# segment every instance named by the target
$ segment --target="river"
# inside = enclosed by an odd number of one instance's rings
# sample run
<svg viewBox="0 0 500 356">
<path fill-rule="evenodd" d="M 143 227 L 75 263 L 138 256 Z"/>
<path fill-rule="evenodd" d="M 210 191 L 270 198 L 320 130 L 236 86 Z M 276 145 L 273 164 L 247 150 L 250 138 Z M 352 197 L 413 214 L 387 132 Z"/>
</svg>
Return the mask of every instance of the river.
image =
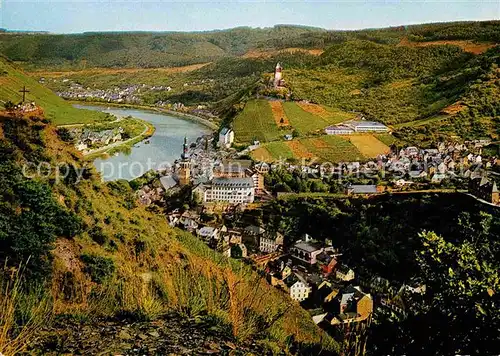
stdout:
<svg viewBox="0 0 500 356">
<path fill-rule="evenodd" d="M 115 115 L 119 117 L 126 116 L 132 116 L 149 122 L 155 126 L 155 132 L 149 139 L 136 144 L 129 152 L 121 152 L 108 158 L 98 158 L 93 161 L 96 168 L 101 174 L 103 179 L 107 181 L 122 179 L 130 180 L 140 176 L 150 169 L 156 169 L 167 166 L 180 158 L 184 137 L 187 137 L 188 143 L 192 143 L 199 137 L 212 132 L 209 128 L 199 123 L 192 121 L 161 113 L 154 113 L 149 111 L 137 109 L 125 109 L 113 107 L 108 108 L 104 106 L 78 105 L 74 106 L 84 109 L 101 111 Z"/>
</svg>

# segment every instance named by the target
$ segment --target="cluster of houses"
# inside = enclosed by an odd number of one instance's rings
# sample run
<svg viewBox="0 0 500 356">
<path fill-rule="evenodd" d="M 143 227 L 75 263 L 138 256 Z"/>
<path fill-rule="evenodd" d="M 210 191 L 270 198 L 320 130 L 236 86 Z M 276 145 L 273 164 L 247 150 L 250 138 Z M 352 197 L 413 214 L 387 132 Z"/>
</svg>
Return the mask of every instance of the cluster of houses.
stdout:
<svg viewBox="0 0 500 356">
<path fill-rule="evenodd" d="M 149 91 L 168 90 L 169 87 L 157 87 L 149 86 L 144 84 L 132 85 L 121 87 L 116 87 L 109 89 L 86 88 L 77 83 L 71 83 L 68 89 L 56 93 L 65 99 L 80 100 L 103 101 L 117 103 L 139 104 L 143 102 L 139 94 Z"/>
<path fill-rule="evenodd" d="M 345 162 L 334 165 L 329 164 L 297 165 L 284 162 L 277 164 L 268 164 L 269 170 L 285 169 L 291 172 L 298 171 L 305 174 L 327 177 L 335 176 L 340 178 L 351 176 L 379 177 L 382 172 L 385 180 L 392 181 L 395 185 L 400 187 L 414 184 L 420 180 L 438 184 L 445 179 L 469 179 L 474 177 L 475 171 L 479 168 L 490 168 L 498 163 L 497 158 L 484 159 L 481 154 L 482 147 L 490 142 L 476 142 L 462 144 L 452 144 L 440 143 L 437 148 L 425 149 L 414 147 L 408 147 L 382 155 L 366 162 Z M 380 187 L 370 186 L 361 187 L 346 187 L 346 193 L 362 193 L 357 189 L 362 189 L 364 193 L 380 193 Z"/>
<path fill-rule="evenodd" d="M 315 241 L 307 234 L 290 246 L 286 248 L 283 234 L 276 232 L 271 232 L 259 226 L 251 225 L 245 227 L 228 229 L 226 226 L 215 223 L 204 224 L 197 213 L 174 211 L 168 215 L 168 221 L 171 226 L 182 228 L 195 234 L 210 247 L 220 252 L 227 257 L 244 258 L 263 269 L 270 284 L 282 290 L 289 295 L 292 300 L 300 303 L 304 307 L 311 310 L 313 320 L 325 328 L 339 325 L 357 323 L 370 323 L 373 312 L 373 300 L 372 296 L 355 283 L 356 273 L 344 263 L 340 261 L 341 253 L 328 242 Z"/>
<path fill-rule="evenodd" d="M 315 323 L 326 330 L 341 330 L 347 332 L 369 326 L 374 315 L 383 314 L 388 315 L 392 318 L 405 319 L 411 308 L 408 296 L 415 293 L 425 293 L 425 286 L 392 285 L 389 281 L 379 277 L 370 277 L 369 281 L 358 276 L 342 259 L 342 252 L 333 246 L 331 241 L 318 241 L 306 234 L 292 244 L 287 243 L 285 238 L 281 233 L 267 230 L 263 227 L 254 225 L 227 227 L 221 222 L 205 222 L 197 212 L 187 211 L 183 213 L 176 210 L 167 215 L 168 222 L 171 226 L 180 228 L 191 232 L 213 249 L 218 251 L 227 257 L 244 259 L 263 272 L 271 285 L 281 290 L 308 311 Z M 240 206 L 233 206 L 232 210 L 226 212 L 226 218 L 238 210 Z"/>
<path fill-rule="evenodd" d="M 357 133 L 364 133 L 368 132 L 373 133 L 377 133 L 388 132 L 389 128 L 381 123 L 373 121 L 369 121 L 365 120 L 363 116 L 359 116 L 356 120 L 352 120 L 346 121 L 336 125 L 329 126 L 325 128 L 325 133 L 329 135 L 347 135 Z"/>
<path fill-rule="evenodd" d="M 116 128 L 107 130 L 99 131 L 94 131 L 87 128 L 75 128 L 70 130 L 71 134 L 75 140 L 75 147 L 80 151 L 85 152 L 89 150 L 105 146 L 113 143 L 120 142 L 123 140 L 124 129 L 121 126 Z"/>
</svg>

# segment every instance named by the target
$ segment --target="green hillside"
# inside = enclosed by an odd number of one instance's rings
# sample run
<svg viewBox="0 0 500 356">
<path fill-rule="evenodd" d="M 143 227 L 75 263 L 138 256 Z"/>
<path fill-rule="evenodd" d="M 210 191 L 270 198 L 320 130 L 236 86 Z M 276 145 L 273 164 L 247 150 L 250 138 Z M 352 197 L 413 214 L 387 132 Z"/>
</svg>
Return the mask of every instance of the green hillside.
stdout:
<svg viewBox="0 0 500 356">
<path fill-rule="evenodd" d="M 251 48 L 264 44 L 289 40 L 297 36 L 324 31 L 316 28 L 280 25 L 272 28 L 254 29 L 244 27 L 221 31 L 198 32 L 186 33 L 178 32 L 138 33 L 130 32 L 108 33 L 89 33 L 69 35 L 58 35 L 42 34 L 32 35 L 9 33 L 0 35 L 0 52 L 15 61 L 24 62 L 30 66 L 39 67 L 79 68 L 88 67 L 141 67 L 146 68 L 170 66 L 178 66 L 196 63 L 210 62 L 228 56 L 241 55 Z"/>
<path fill-rule="evenodd" d="M 106 119 L 108 115 L 98 112 L 78 109 L 74 108 L 68 103 L 32 78 L 4 60 L 0 58 L 0 105 L 8 101 L 15 103 L 22 101 L 22 93 L 18 92 L 25 86 L 29 91 L 26 96 L 26 101 L 34 101 L 38 105 L 42 107 L 46 118 L 51 120 L 55 124 L 89 123 L 93 121 Z"/>
</svg>

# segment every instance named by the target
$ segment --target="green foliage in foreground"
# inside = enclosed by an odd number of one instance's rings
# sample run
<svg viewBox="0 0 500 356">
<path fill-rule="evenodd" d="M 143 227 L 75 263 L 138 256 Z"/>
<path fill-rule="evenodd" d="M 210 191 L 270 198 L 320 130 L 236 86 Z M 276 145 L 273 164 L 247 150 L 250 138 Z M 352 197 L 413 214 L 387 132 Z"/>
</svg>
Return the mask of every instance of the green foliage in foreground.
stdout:
<svg viewBox="0 0 500 356">
<path fill-rule="evenodd" d="M 19 119 L 2 119 L 4 135 L 12 142 L 0 140 L 0 185 L 2 189 L 0 193 L 0 264 L 17 267 L 21 264 L 25 264 L 26 276 L 33 280 L 44 278 L 51 270 L 51 257 L 50 253 L 53 243 L 57 237 L 72 237 L 81 232 L 82 227 L 81 220 L 74 214 L 61 206 L 54 197 L 51 189 L 47 184 L 34 179 L 27 178 L 21 168 L 17 165 L 16 158 L 26 150 L 26 157 L 30 159 L 33 168 L 42 161 L 47 162 L 43 153 L 44 141 L 40 131 L 33 130 L 26 125 L 14 121 Z M 27 174 L 36 174 L 36 172 L 27 170 Z"/>
</svg>

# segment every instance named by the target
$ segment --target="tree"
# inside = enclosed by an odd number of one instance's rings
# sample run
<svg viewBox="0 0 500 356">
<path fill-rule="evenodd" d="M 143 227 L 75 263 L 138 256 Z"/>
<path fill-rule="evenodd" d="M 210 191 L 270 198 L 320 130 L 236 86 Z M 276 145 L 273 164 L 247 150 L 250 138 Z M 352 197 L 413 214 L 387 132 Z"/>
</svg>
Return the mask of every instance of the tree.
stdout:
<svg viewBox="0 0 500 356">
<path fill-rule="evenodd" d="M 426 292 L 416 314 L 421 321 L 426 321 L 427 329 L 413 330 L 416 342 L 413 346 L 419 345 L 424 354 L 493 354 L 499 350 L 500 342 L 498 337 L 500 328 L 500 282 L 499 265 L 494 252 L 490 248 L 488 240 L 472 242 L 467 240 L 456 244 L 447 241 L 433 232 L 419 234 L 423 246 L 417 254 L 417 260 L 421 272 L 419 277 L 422 283 L 426 285 Z"/>
</svg>

